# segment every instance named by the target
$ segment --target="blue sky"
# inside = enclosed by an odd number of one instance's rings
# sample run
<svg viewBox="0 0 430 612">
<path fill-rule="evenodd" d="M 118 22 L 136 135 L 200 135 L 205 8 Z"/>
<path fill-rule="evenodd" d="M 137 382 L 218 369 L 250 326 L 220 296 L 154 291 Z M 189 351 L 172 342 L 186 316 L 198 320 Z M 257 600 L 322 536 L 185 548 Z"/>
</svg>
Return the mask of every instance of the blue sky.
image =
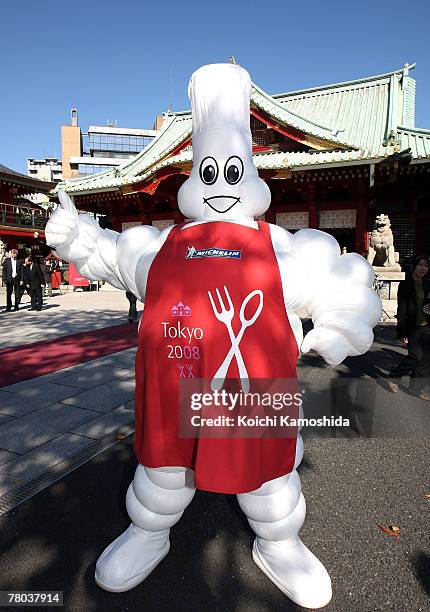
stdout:
<svg viewBox="0 0 430 612">
<path fill-rule="evenodd" d="M 84 130 L 90 125 L 105 125 L 107 120 L 116 120 L 121 127 L 152 127 L 154 116 L 168 109 L 170 102 L 170 74 L 173 69 L 173 110 L 188 109 L 187 86 L 190 73 L 203 64 L 228 61 L 230 54 L 249 71 L 254 82 L 271 94 L 380 74 L 402 67 L 405 62 L 418 64 L 411 74 L 417 81 L 417 126 L 430 128 L 430 1 L 411 0 L 407 3 L 391 0 L 351 2 L 334 0 L 293 2 L 289 0 L 257 2 L 251 0 L 164 2 L 93 0 L 66 2 L 50 0 L 16 0 L 2 3 L 0 48 L 1 66 L 0 108 L 2 123 L 0 141 L 0 162 L 19 171 L 26 171 L 26 157 L 60 156 L 60 125 L 69 122 L 71 107 L 78 107 L 80 124 Z"/>
</svg>

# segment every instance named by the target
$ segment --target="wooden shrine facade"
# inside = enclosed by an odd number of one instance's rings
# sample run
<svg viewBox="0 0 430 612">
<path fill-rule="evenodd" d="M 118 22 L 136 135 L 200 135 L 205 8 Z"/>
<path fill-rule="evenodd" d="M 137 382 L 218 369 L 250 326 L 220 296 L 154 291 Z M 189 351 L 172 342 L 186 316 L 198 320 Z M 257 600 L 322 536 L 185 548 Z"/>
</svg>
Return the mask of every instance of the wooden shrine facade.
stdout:
<svg viewBox="0 0 430 612">
<path fill-rule="evenodd" d="M 263 170 L 258 173 L 269 185 L 272 196 L 271 205 L 265 216 L 266 221 L 279 225 L 293 232 L 306 227 L 320 229 L 335 236 L 341 247 L 364 255 L 368 248 L 368 238 L 375 216 L 380 213 L 388 214 L 391 220 L 395 247 L 402 263 L 415 251 L 430 253 L 430 163 L 411 164 L 408 157 L 398 160 L 394 157 L 378 164 L 365 164 L 305 170 L 286 173 L 282 176 L 270 170 Z M 177 207 L 176 195 L 181 184 L 186 180 L 188 172 L 180 169 L 158 183 L 153 193 L 148 193 L 148 185 L 134 186 L 132 194 L 121 191 L 74 196 L 78 208 L 108 217 L 108 226 L 117 231 L 121 231 L 136 224 L 153 224 L 160 228 L 170 224 L 183 222 L 184 218 Z"/>
<path fill-rule="evenodd" d="M 47 251 L 44 230 L 49 217 L 48 212 L 28 199 L 29 194 L 46 194 L 55 187 L 54 183 L 37 179 L 17 172 L 0 164 L 0 253 L 3 254 L 12 248 Z"/>
</svg>

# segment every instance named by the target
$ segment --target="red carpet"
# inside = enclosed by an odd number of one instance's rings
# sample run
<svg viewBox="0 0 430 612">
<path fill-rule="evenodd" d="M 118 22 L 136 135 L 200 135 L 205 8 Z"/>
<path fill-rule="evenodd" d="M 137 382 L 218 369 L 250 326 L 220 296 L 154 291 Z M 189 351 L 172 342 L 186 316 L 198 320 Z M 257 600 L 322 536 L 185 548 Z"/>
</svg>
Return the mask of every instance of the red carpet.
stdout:
<svg viewBox="0 0 430 612">
<path fill-rule="evenodd" d="M 137 324 L 127 323 L 68 336 L 9 349 L 0 350 L 0 388 L 5 386 L 53 372 L 127 349 L 137 345 Z"/>
</svg>

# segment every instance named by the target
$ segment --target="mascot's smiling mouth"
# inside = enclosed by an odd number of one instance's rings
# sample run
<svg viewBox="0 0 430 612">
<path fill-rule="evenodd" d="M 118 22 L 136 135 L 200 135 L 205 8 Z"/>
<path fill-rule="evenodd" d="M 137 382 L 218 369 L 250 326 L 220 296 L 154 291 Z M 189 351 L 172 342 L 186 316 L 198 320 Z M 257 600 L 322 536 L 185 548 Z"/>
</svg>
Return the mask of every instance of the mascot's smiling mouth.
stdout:
<svg viewBox="0 0 430 612">
<path fill-rule="evenodd" d="M 209 204 L 207 205 L 216 212 L 221 213 L 225 213 L 235 206 L 240 201 L 240 197 L 219 195 L 221 196 L 215 196 L 208 198 L 203 198 L 205 204 Z"/>
</svg>

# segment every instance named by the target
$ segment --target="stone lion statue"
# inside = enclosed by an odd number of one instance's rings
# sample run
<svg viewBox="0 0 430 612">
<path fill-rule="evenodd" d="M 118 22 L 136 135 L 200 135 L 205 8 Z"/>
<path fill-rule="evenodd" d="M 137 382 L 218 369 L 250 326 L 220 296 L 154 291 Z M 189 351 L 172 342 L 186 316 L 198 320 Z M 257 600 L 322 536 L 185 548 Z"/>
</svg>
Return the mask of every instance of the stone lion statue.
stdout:
<svg viewBox="0 0 430 612">
<path fill-rule="evenodd" d="M 390 220 L 388 216 L 384 214 L 380 214 L 375 218 L 374 228 L 371 233 L 369 249 L 367 257 L 368 262 L 375 267 L 395 268 L 396 269 L 400 267 L 396 261 Z"/>
</svg>

